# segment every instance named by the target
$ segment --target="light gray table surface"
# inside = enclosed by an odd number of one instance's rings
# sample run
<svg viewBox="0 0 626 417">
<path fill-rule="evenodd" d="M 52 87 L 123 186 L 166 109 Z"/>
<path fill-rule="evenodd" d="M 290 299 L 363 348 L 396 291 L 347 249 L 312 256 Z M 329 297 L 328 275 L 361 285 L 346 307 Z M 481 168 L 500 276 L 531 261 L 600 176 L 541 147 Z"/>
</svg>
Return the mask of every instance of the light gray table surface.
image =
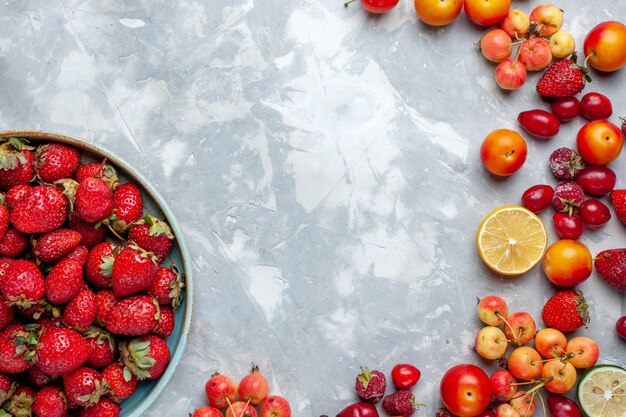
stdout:
<svg viewBox="0 0 626 417">
<path fill-rule="evenodd" d="M 386 16 L 372 17 L 355 4 L 345 9 L 341 0 L 39 1 L 4 1 L 0 6 L 0 123 L 3 129 L 43 129 L 76 136 L 114 151 L 147 176 L 167 200 L 183 228 L 190 247 L 196 280 L 194 321 L 186 353 L 167 388 L 146 415 L 156 417 L 183 416 L 204 403 L 203 383 L 216 369 L 238 381 L 255 361 L 271 381 L 272 392 L 290 399 L 295 416 L 332 415 L 356 399 L 352 384 L 361 364 L 389 373 L 394 363 L 412 362 L 424 373 L 414 392 L 428 406 L 416 415 L 432 416 L 439 405 L 438 384 L 443 371 L 458 362 L 482 363 L 470 347 L 480 324 L 475 314 L 475 297 L 496 293 L 508 300 L 511 311 L 529 310 L 541 325 L 540 310 L 553 291 L 539 267 L 519 278 L 502 279 L 489 272 L 477 255 L 474 240 L 479 221 L 496 206 L 518 203 L 523 190 L 536 183 L 557 184 L 546 164 L 548 154 L 558 146 L 572 146 L 581 120 L 564 124 L 558 137 L 542 142 L 528 137 L 529 157 L 520 172 L 507 179 L 493 179 L 483 168 L 477 154 L 483 137 L 494 128 L 517 128 L 516 115 L 523 110 L 548 107 L 533 90 L 539 75 L 530 73 L 527 85 L 515 93 L 502 93 L 492 79 L 493 68 L 473 46 L 484 31 L 462 16 L 450 26 L 435 30 L 418 22 L 411 1 L 404 0 Z M 625 297 L 610 288 L 595 274 L 580 287 L 588 297 L 592 318 L 589 329 L 578 332 L 600 341 L 601 361 L 625 364 L 626 349 L 613 330 L 616 319 L 626 313 Z M 564 26 L 581 45 L 587 31 L 600 21 L 626 18 L 626 2 L 559 0 L 566 17 Z M 585 90 L 605 92 L 613 101 L 616 115 L 626 115 L 626 71 L 598 76 Z M 582 240 L 594 254 L 604 248 L 626 246 L 626 228 L 615 218 L 600 231 L 586 231 Z M 613 164 L 620 187 L 626 187 L 626 155 Z M 541 1 L 512 1 L 527 13 Z M 554 241 L 550 213 L 541 214 Z"/>
</svg>

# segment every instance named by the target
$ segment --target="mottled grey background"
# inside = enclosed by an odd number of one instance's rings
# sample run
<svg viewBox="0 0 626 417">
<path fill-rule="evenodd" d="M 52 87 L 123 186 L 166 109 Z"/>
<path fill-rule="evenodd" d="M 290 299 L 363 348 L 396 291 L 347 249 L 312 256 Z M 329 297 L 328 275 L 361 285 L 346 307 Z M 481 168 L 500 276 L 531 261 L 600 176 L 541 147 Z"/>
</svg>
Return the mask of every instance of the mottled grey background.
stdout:
<svg viewBox="0 0 626 417">
<path fill-rule="evenodd" d="M 439 403 L 437 382 L 445 369 L 458 362 L 481 362 L 469 347 L 481 325 L 474 314 L 475 298 L 495 292 L 508 300 L 512 311 L 527 310 L 540 322 L 540 308 L 553 291 L 539 268 L 514 280 L 497 278 L 485 268 L 475 252 L 474 235 L 481 218 L 498 205 L 518 203 L 522 190 L 536 183 L 556 184 L 546 165 L 547 155 L 558 146 L 573 146 L 580 119 L 564 125 L 560 136 L 545 142 L 529 139 L 529 157 L 521 172 L 502 181 L 488 176 L 477 155 L 483 136 L 498 127 L 516 128 L 517 113 L 535 107 L 548 108 L 533 91 L 539 75 L 530 74 L 527 86 L 515 93 L 501 93 L 492 79 L 493 68 L 473 46 L 483 32 L 462 17 L 444 29 L 429 28 L 417 21 L 412 3 L 406 0 L 384 17 L 369 16 L 356 4 L 346 9 L 340 0 L 74 1 L 3 1 L 0 12 L 0 122 L 4 129 L 44 129 L 76 136 L 115 151 L 146 175 L 168 200 L 189 241 L 196 277 L 195 315 L 187 352 L 168 387 L 147 415 L 158 417 L 181 416 L 204 404 L 203 383 L 216 369 L 238 381 L 255 361 L 271 381 L 272 391 L 290 399 L 296 416 L 333 415 L 356 398 L 352 386 L 360 364 L 389 372 L 396 362 L 412 362 L 424 373 L 414 393 L 429 406 L 418 415 L 432 416 Z M 625 297 L 611 290 L 595 274 L 581 286 L 591 304 L 591 328 L 578 332 L 600 340 L 603 360 L 625 364 L 624 345 L 612 330 L 617 317 L 626 313 Z M 600 21 L 626 16 L 626 3 L 605 0 L 559 0 L 566 14 L 565 26 L 581 45 L 587 31 Z M 613 99 L 616 115 L 626 115 L 626 69 L 609 76 L 597 75 L 586 91 L 606 92 Z M 626 245 L 626 229 L 615 218 L 605 229 L 585 233 L 582 240 L 592 251 Z M 619 175 L 618 186 L 626 187 L 624 155 L 613 166 Z M 541 1 L 513 1 L 527 13 Z M 554 239 L 548 212 L 542 215 Z"/>
</svg>

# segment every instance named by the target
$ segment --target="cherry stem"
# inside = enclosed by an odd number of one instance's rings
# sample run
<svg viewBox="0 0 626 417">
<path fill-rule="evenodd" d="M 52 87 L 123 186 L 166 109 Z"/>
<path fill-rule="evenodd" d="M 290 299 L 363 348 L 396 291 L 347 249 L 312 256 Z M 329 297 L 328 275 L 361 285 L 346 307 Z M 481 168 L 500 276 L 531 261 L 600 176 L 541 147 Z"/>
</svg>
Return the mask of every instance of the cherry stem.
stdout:
<svg viewBox="0 0 626 417">
<path fill-rule="evenodd" d="M 248 398 L 248 399 L 245 406 L 243 408 L 242 412 L 239 417 L 243 417 L 246 412 L 248 406 L 250 402 L 250 398 Z"/>
<path fill-rule="evenodd" d="M 344 7 L 346 7 L 347 8 L 349 4 L 354 2 L 355 1 L 357 0 L 348 0 L 348 1 L 344 3 Z"/>
<path fill-rule="evenodd" d="M 495 312 L 496 317 L 500 318 L 510 330 L 513 335 L 515 336 L 515 332 L 514 328 L 510 324 L 503 316 L 496 312 L 496 314 Z M 516 344 L 520 343 L 519 342 L 519 338 L 518 338 L 511 341 L 509 342 Z"/>
</svg>

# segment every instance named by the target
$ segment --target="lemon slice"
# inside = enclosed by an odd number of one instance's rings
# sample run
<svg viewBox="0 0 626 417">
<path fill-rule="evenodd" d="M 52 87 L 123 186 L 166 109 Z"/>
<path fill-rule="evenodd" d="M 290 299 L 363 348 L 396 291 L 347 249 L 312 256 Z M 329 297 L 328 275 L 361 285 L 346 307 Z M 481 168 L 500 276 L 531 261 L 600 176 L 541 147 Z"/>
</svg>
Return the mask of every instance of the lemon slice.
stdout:
<svg viewBox="0 0 626 417">
<path fill-rule="evenodd" d="M 578 384 L 578 402 L 585 414 L 589 417 L 626 417 L 626 370 L 618 366 L 612 365 L 598 365 L 589 369 L 581 378 Z"/>
<path fill-rule="evenodd" d="M 503 206 L 490 213 L 482 222 L 478 230 L 476 240 L 479 253 L 483 261 L 493 270 L 504 275 L 517 275 L 525 273 L 537 264 L 543 256 L 547 243 L 547 235 L 546 230 L 540 218 L 528 209 L 518 206 Z"/>
</svg>

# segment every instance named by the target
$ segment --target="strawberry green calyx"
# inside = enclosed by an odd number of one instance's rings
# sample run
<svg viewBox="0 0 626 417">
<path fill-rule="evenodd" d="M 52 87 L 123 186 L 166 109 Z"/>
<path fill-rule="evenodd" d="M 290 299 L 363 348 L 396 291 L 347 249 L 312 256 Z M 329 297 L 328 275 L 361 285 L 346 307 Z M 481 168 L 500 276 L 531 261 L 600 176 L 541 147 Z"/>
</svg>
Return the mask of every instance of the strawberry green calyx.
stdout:
<svg viewBox="0 0 626 417">
<path fill-rule="evenodd" d="M 176 274 L 176 279 L 169 284 L 170 291 L 168 294 L 172 301 L 171 304 L 173 309 L 175 310 L 179 308 L 181 304 L 182 300 L 183 290 L 185 286 L 182 274 L 175 265 L 172 265 L 170 269 Z"/>
<path fill-rule="evenodd" d="M 585 326 L 589 323 L 590 317 L 588 310 L 588 306 L 582 292 L 576 289 L 577 296 L 575 298 L 576 304 L 577 302 L 576 310 L 579 314 Z"/>
<path fill-rule="evenodd" d="M 34 397 L 25 392 L 20 393 L 12 396 L 4 406 L 5 410 L 9 413 L 8 416 L 19 417 L 31 417 L 32 413 L 31 408 L 34 402 Z"/>
<path fill-rule="evenodd" d="M 135 224 L 146 224 L 150 226 L 148 234 L 151 236 L 159 236 L 166 235 L 170 239 L 174 239 L 174 236 L 169 225 L 165 221 L 157 219 L 156 217 L 150 215 L 146 215 L 140 220 Z"/>
<path fill-rule="evenodd" d="M 577 61 L 578 61 L 577 51 L 574 51 L 570 57 L 569 59 L 574 63 L 571 66 L 571 68 L 576 70 L 577 69 L 581 71 L 586 82 L 591 82 L 592 80 L 591 76 L 589 74 L 589 69 L 587 66 L 587 60 L 586 58 L 582 66 L 578 65 Z"/>
<path fill-rule="evenodd" d="M 368 372 L 367 368 L 366 368 L 362 366 L 359 368 L 361 369 L 361 373 L 357 378 L 358 381 L 362 383 L 364 389 L 367 389 L 369 382 L 372 378 L 377 376 L 373 374 Z"/>
<path fill-rule="evenodd" d="M 76 197 L 76 191 L 78 187 L 79 183 L 71 178 L 65 178 L 55 181 L 53 185 L 60 190 L 67 199 L 69 203 L 69 212 L 74 214 L 74 205 Z"/>
<path fill-rule="evenodd" d="M 107 343 L 110 349 L 112 350 L 115 348 L 115 344 L 113 336 L 107 331 L 91 325 L 83 335 L 85 338 L 94 339 L 98 345 L 105 343 Z"/>
<path fill-rule="evenodd" d="M 115 259 L 116 258 L 108 256 L 104 256 L 102 257 L 101 258 L 102 262 L 99 267 L 102 275 L 106 277 L 111 277 L 113 266 Z"/>
<path fill-rule="evenodd" d="M 150 356 L 150 341 L 143 341 L 140 339 L 134 339 L 129 342 L 124 342 L 120 344 L 121 361 L 124 366 L 123 376 L 126 381 L 130 381 L 133 373 L 139 380 L 149 379 L 151 375 L 149 369 L 156 364 L 156 360 Z"/>
<path fill-rule="evenodd" d="M 10 387 L 6 392 L 0 390 L 0 405 L 4 404 L 6 401 L 12 397 L 14 393 L 18 386 L 17 382 L 13 382 Z M 2 415 L 4 414 L 0 413 L 0 417 L 4 416 Z M 5 410 L 0 410 L 0 411 L 4 411 Z"/>
<path fill-rule="evenodd" d="M 139 252 L 141 257 L 145 257 L 151 259 L 157 266 L 159 263 L 159 259 L 157 258 L 153 252 L 149 252 L 143 249 L 131 241 L 129 241 L 127 246 Z"/>
<path fill-rule="evenodd" d="M 111 393 L 111 388 L 109 384 L 104 380 L 100 381 L 101 380 L 94 380 L 94 389 L 92 393 L 88 394 L 78 397 L 79 402 L 90 404 L 86 406 L 88 407 L 94 405 L 100 400 L 100 398 L 110 393 Z"/>
<path fill-rule="evenodd" d="M 0 169 L 7 170 L 12 170 L 18 167 L 18 165 L 25 165 L 28 161 L 21 152 L 23 150 L 34 150 L 33 146 L 27 146 L 28 140 L 14 137 L 9 138 L 0 138 Z"/>
<path fill-rule="evenodd" d="M 100 169 L 99 169 L 94 177 L 104 180 L 112 191 L 116 190 L 120 185 L 119 179 L 117 173 L 114 167 L 106 163 L 106 159 L 104 159 Z"/>
</svg>

